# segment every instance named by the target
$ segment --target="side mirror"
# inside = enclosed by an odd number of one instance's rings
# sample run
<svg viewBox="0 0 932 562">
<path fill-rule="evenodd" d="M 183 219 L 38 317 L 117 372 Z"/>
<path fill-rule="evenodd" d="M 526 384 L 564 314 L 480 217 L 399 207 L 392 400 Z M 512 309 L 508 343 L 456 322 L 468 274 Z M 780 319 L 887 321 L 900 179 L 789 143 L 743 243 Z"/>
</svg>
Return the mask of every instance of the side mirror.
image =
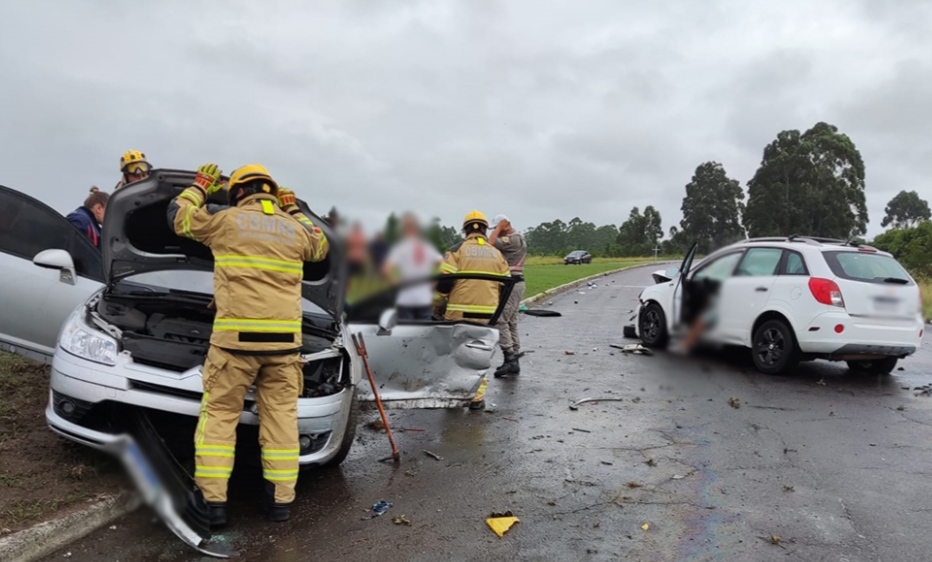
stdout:
<svg viewBox="0 0 932 562">
<path fill-rule="evenodd" d="M 72 257 L 67 251 L 60 249 L 48 249 L 37 254 L 33 259 L 33 263 L 40 267 L 51 269 L 56 269 L 60 271 L 60 282 L 72 285 L 76 285 L 76 274 Z"/>
<path fill-rule="evenodd" d="M 379 320 L 379 331 L 377 335 L 388 335 L 397 324 L 397 313 L 396 309 L 392 308 L 384 310 L 382 313 Z"/>
</svg>

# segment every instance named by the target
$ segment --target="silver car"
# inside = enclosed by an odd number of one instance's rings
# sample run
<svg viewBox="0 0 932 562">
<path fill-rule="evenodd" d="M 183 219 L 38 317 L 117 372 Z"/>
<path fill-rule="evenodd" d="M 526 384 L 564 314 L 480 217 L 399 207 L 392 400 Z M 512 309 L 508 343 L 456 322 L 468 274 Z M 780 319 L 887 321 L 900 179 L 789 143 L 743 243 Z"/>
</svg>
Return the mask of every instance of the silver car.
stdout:
<svg viewBox="0 0 932 562">
<path fill-rule="evenodd" d="M 5 209 L 0 231 L 0 349 L 51 364 L 51 390 L 46 416 L 50 428 L 65 438 L 103 450 L 117 438 L 120 412 L 137 407 L 170 420 L 164 427 L 179 428 L 179 441 L 190 442 L 202 394 L 201 370 L 212 329 L 212 256 L 208 248 L 172 233 L 166 221 L 166 204 L 194 180 L 194 172 L 155 169 L 149 178 L 116 191 L 108 203 L 100 253 L 55 210 L 17 191 L 0 186 L 0 208 Z M 373 399 L 361 361 L 349 335 L 362 333 L 383 403 L 398 408 L 464 406 L 475 394 L 482 376 L 489 369 L 499 333 L 494 328 L 463 322 L 397 323 L 391 309 L 395 290 L 370 298 L 345 315 L 343 301 L 342 248 L 332 230 L 300 201 L 303 209 L 333 242 L 327 260 L 305 265 L 303 304 L 304 393 L 298 401 L 301 467 L 338 464 L 347 456 L 354 438 L 357 403 Z M 255 435 L 258 422 L 254 393 L 250 389 L 241 415 L 240 434 Z M 257 440 L 241 439 L 246 449 Z"/>
</svg>

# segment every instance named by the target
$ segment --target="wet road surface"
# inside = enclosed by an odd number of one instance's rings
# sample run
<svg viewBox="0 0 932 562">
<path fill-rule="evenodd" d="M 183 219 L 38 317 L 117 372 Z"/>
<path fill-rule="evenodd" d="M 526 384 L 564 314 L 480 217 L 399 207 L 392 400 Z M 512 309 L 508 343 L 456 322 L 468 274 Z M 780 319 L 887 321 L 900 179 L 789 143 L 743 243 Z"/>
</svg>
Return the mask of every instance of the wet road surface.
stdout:
<svg viewBox="0 0 932 562">
<path fill-rule="evenodd" d="M 630 356 L 608 346 L 623 343 L 622 330 L 652 267 L 604 277 L 597 288 L 557 296 L 549 308 L 563 312 L 560 318 L 522 317 L 525 356 L 518 379 L 489 381 L 489 412 L 447 411 L 390 412 L 403 460 L 397 466 L 375 462 L 390 451 L 385 435 L 361 426 L 352 454 L 340 469 L 302 474 L 291 522 L 268 524 L 257 507 L 258 474 L 239 475 L 231 485 L 231 526 L 215 539 L 241 552 L 237 560 L 280 562 L 314 560 L 430 561 L 449 560 L 839 561 L 911 561 L 932 559 L 932 400 L 909 390 L 932 382 L 932 344 L 929 340 L 890 377 L 852 375 L 842 364 L 806 363 L 790 376 L 770 377 L 754 372 L 747 354 L 737 351 L 695 359 L 672 355 Z M 80 561 L 175 561 L 202 560 L 142 510 L 47 558 Z M 484 525 L 491 511 L 512 510 L 522 521 L 500 539 Z M 571 412 L 568 404 L 583 397 L 620 397 L 623 401 L 586 404 Z M 368 519 L 369 507 L 382 498 L 394 504 L 385 516 Z M 403 514 L 411 525 L 392 523 Z M 434 461 L 424 449 L 443 457 Z"/>
</svg>

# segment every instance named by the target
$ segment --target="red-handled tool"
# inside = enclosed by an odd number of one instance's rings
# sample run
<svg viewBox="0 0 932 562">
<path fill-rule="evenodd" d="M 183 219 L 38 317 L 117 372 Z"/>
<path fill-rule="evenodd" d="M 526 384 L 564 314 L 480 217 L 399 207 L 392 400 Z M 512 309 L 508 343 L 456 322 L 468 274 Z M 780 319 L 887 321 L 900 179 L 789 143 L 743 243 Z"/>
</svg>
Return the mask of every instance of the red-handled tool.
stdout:
<svg viewBox="0 0 932 562">
<path fill-rule="evenodd" d="M 392 455 L 378 461 L 383 462 L 391 460 L 397 463 L 400 459 L 400 452 L 394 440 L 387 416 L 384 409 L 379 395 L 377 386 L 370 367 L 366 347 L 363 338 L 361 334 L 353 334 L 352 338 L 358 354 L 361 356 L 374 397 L 390 443 L 392 448 Z"/>
</svg>

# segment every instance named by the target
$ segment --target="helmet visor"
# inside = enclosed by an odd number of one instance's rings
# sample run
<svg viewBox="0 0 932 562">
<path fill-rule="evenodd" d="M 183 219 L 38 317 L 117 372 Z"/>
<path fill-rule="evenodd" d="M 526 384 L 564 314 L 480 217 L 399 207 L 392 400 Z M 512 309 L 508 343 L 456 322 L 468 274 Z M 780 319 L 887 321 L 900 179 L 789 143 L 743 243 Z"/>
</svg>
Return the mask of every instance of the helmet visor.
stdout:
<svg viewBox="0 0 932 562">
<path fill-rule="evenodd" d="M 150 170 L 149 164 L 145 162 L 138 162 L 132 163 L 126 165 L 123 170 L 126 174 L 135 176 L 147 174 Z"/>
</svg>

